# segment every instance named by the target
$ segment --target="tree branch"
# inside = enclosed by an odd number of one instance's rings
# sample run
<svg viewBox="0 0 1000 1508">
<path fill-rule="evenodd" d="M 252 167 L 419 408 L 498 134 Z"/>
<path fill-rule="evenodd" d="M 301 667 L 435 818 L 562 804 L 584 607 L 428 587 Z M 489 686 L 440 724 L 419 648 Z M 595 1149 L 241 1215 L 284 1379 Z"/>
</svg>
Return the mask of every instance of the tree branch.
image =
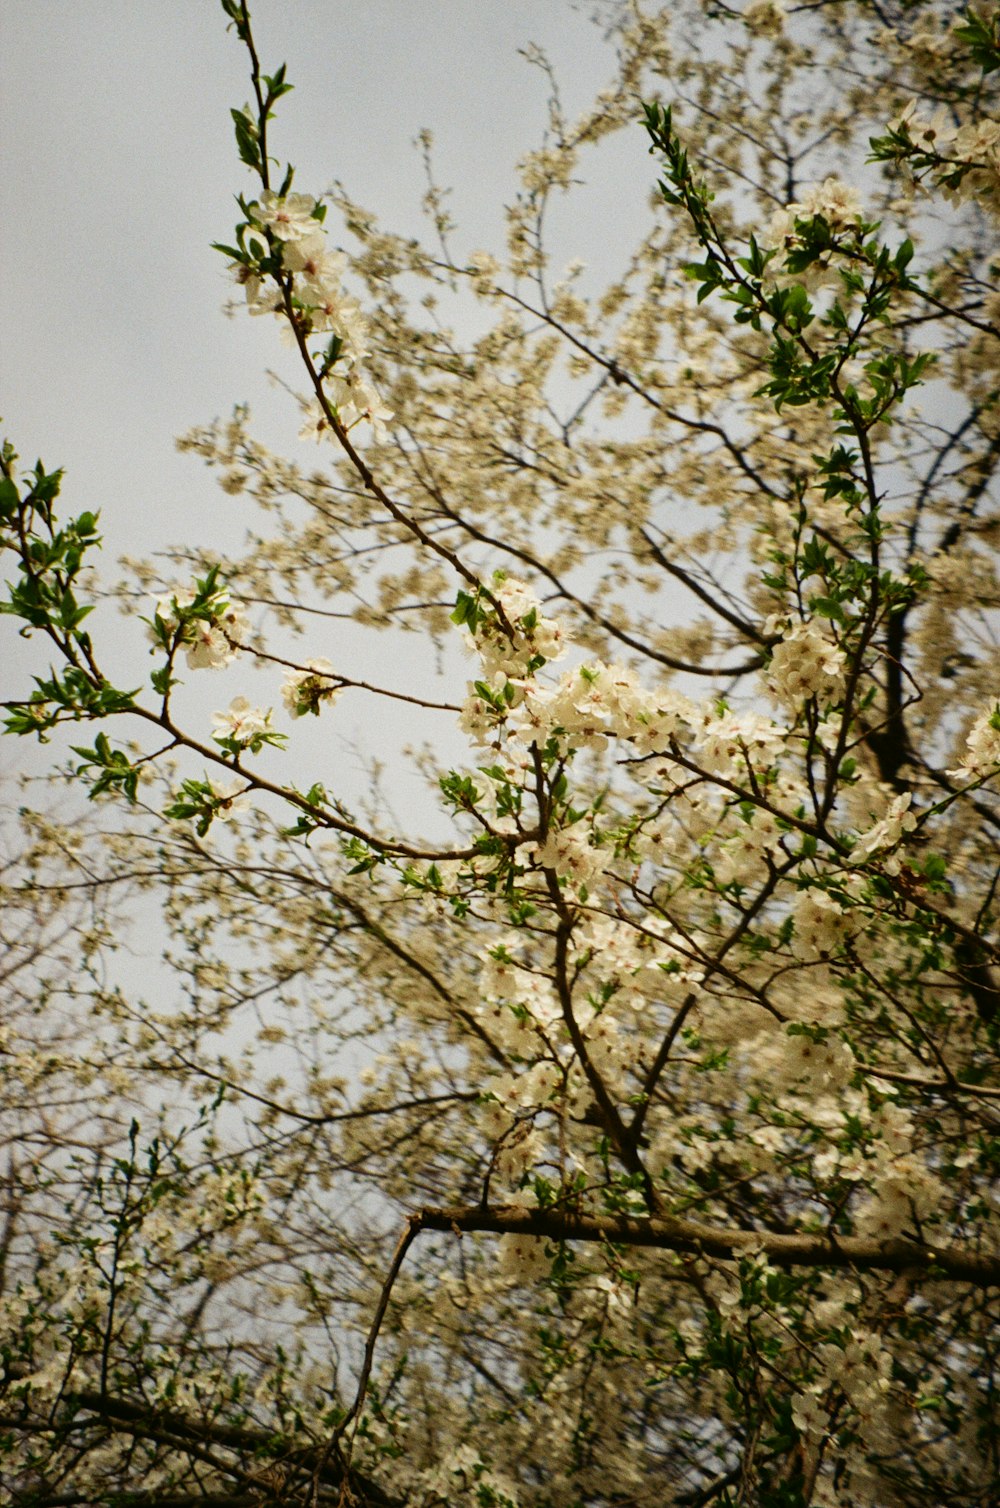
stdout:
<svg viewBox="0 0 1000 1508">
<path fill-rule="evenodd" d="M 860 1237 L 839 1237 L 829 1233 L 773 1234 L 763 1231 L 723 1228 L 684 1219 L 668 1218 L 639 1219 L 622 1216 L 579 1216 L 556 1210 L 531 1210 L 517 1205 L 485 1209 L 473 1207 L 423 1209 L 416 1218 L 420 1229 L 461 1233 L 477 1231 L 532 1235 L 559 1241 L 580 1241 L 659 1249 L 732 1260 L 749 1253 L 759 1253 L 775 1266 L 855 1268 L 860 1271 L 921 1272 L 981 1287 L 1000 1286 L 1000 1253 L 979 1253 L 956 1247 L 936 1247 L 902 1238 L 884 1242 Z"/>
</svg>

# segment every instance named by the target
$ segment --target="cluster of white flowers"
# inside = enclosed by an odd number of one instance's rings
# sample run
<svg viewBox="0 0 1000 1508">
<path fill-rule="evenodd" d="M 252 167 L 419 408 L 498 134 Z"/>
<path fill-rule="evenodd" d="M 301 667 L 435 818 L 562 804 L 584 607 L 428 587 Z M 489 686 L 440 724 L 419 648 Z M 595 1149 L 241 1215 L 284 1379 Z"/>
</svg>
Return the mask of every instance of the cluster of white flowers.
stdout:
<svg viewBox="0 0 1000 1508">
<path fill-rule="evenodd" d="M 510 1134 L 513 1122 L 521 1118 L 524 1111 L 536 1111 L 546 1107 L 563 1087 L 571 1067 L 554 1056 L 539 1057 L 526 1071 L 519 1067 L 491 1077 L 489 1085 L 490 1099 L 483 1102 L 478 1111 L 478 1120 L 485 1137 L 495 1143 Z M 483 1011 L 483 1020 L 498 1043 L 504 1039 L 493 1031 L 500 1012 L 495 1010 L 491 1021 L 489 1011 Z M 518 1053 L 525 1049 L 526 1043 L 513 1043 L 512 1050 Z M 539 1042 L 534 1050 L 543 1050 Z"/>
<path fill-rule="evenodd" d="M 506 670 L 495 670 L 489 684 L 496 693 L 510 686 L 507 710 L 493 709 L 474 687 L 464 706 L 461 725 L 466 733 L 484 743 L 491 741 L 500 722 L 506 723 L 508 735 L 518 744 L 544 743 L 555 737 L 568 749 L 602 748 L 611 735 L 629 740 L 641 755 L 669 751 L 672 741 L 695 713 L 691 703 L 685 696 L 666 690 L 652 693 L 644 689 L 631 669 L 598 661 L 586 663 L 566 672 L 555 685 L 545 686 L 532 675 L 509 678 Z M 539 640 L 533 629 L 532 644 Z M 475 646 L 483 652 L 478 637 Z"/>
<path fill-rule="evenodd" d="M 939 159 L 938 164 L 929 170 L 943 194 L 954 202 L 975 200 L 996 217 L 1000 217 L 1000 121 L 983 116 L 964 125 L 957 124 L 944 106 L 940 106 L 930 118 L 920 114 L 920 101 L 912 99 L 899 116 L 890 123 L 889 131 L 906 137 L 916 151 Z M 964 169 L 956 182 L 956 169 Z"/>
<path fill-rule="evenodd" d="M 856 839 L 851 851 L 850 860 L 852 864 L 857 865 L 877 853 L 885 853 L 890 856 L 884 860 L 884 869 L 891 874 L 899 873 L 900 860 L 891 853 L 902 840 L 904 833 L 912 831 L 916 826 L 917 818 L 909 809 L 913 794 L 908 792 L 892 798 L 883 817 Z"/>
<path fill-rule="evenodd" d="M 854 230 L 863 219 L 863 207 L 857 189 L 832 176 L 806 190 L 801 200 L 791 202 L 773 215 L 766 233 L 760 237 L 763 245 L 791 250 L 798 242 L 794 227 L 797 220 L 807 220 L 822 216 L 834 234 L 845 234 Z"/>
<path fill-rule="evenodd" d="M 798 957 L 806 959 L 825 958 L 837 952 L 849 934 L 850 915 L 827 890 L 813 886 L 800 892 L 794 908 L 794 930 L 791 942 L 792 951 Z"/>
<path fill-rule="evenodd" d="M 530 664 L 540 658 L 546 662 L 560 658 L 564 651 L 562 628 L 558 620 L 542 616 L 540 600 L 527 585 L 512 577 L 505 577 L 492 583 L 491 591 L 513 633 L 506 631 L 498 613 L 487 613 L 469 640 L 470 646 L 480 655 L 486 677 L 516 677 L 527 673 Z"/>
<path fill-rule="evenodd" d="M 771 769 L 780 756 L 785 744 L 785 731 L 780 725 L 753 712 L 745 710 L 735 711 L 722 707 L 718 709 L 700 709 L 693 731 L 701 766 L 709 772 L 727 779 L 745 780 L 749 769 L 758 777 Z"/>
<path fill-rule="evenodd" d="M 324 382 L 324 390 L 328 403 L 332 406 L 345 429 L 350 429 L 363 420 L 371 424 L 375 439 L 384 438 L 388 421 L 393 417 L 393 412 L 382 403 L 374 386 L 363 378 L 354 368 L 346 367 L 339 372 L 331 374 Z M 305 419 L 299 431 L 299 438 L 320 442 L 330 437 L 332 431 L 325 407 L 315 398 L 302 406 Z"/>
<path fill-rule="evenodd" d="M 830 1096 L 835 1107 L 836 1124 L 847 1112 L 845 1091 L 856 1071 L 856 1062 L 848 1044 L 831 1035 L 819 1041 L 809 1032 L 774 1032 L 768 1028 L 756 1041 L 754 1051 L 755 1066 L 771 1090 L 785 1096 L 795 1091 L 809 1099 L 814 1119 L 820 1112 L 820 1096 Z"/>
<path fill-rule="evenodd" d="M 501 264 L 493 255 L 484 251 L 474 251 L 467 259 L 467 270 L 475 292 L 481 296 L 489 296 L 493 291 L 502 274 Z"/>
<path fill-rule="evenodd" d="M 281 695 L 285 705 L 292 717 L 297 718 L 310 713 L 318 715 L 321 703 L 333 703 L 342 686 L 335 679 L 333 665 L 326 659 L 318 658 L 307 661 L 306 668 L 287 669 Z"/>
<path fill-rule="evenodd" d="M 549 983 L 516 962 L 514 951 L 519 943 L 515 937 L 502 941 L 485 954 L 480 979 L 479 996 L 483 1018 L 492 1038 L 506 1050 L 525 1060 L 534 1057 L 544 1046 L 542 1034 L 550 1030 L 560 1017 L 559 1007 Z"/>
<path fill-rule="evenodd" d="M 557 875 L 570 881 L 575 889 L 590 889 L 608 867 L 610 852 L 591 845 L 589 831 L 583 823 L 571 827 L 550 832 L 543 843 L 532 851 L 533 860 L 539 867 L 553 870 Z"/>
<path fill-rule="evenodd" d="M 248 745 L 273 733 L 271 710 L 252 706 L 246 696 L 237 696 L 230 704 L 229 710 L 213 713 L 213 738 L 217 741 L 230 740 L 243 745 Z"/>
<path fill-rule="evenodd" d="M 948 771 L 949 777 L 958 780 L 978 780 L 1000 770 L 1000 703 L 995 703 L 987 708 L 974 722 L 966 739 L 966 751 L 957 767 Z"/>
<path fill-rule="evenodd" d="M 875 1157 L 867 1160 L 867 1185 L 870 1192 L 855 1212 L 855 1221 L 858 1232 L 881 1240 L 890 1240 L 912 1231 L 945 1202 L 945 1187 L 921 1156 L 910 1153 L 893 1156 L 889 1149 L 880 1145 Z"/>
<path fill-rule="evenodd" d="M 784 831 L 773 814 L 757 807 L 741 821 L 735 835 L 724 842 L 719 854 L 713 862 L 714 877 L 720 884 L 727 884 L 735 880 L 745 885 L 760 882 L 759 870 L 766 857 L 778 849 L 784 836 Z"/>
<path fill-rule="evenodd" d="M 703 981 L 704 972 L 691 958 L 691 946 L 685 943 L 664 918 L 645 917 L 641 930 L 625 920 L 591 913 L 581 924 L 578 935 L 579 956 L 576 964 L 581 981 L 596 996 L 604 996 L 609 988 L 613 991 L 613 1005 L 616 1014 L 623 1017 L 641 1015 L 652 1000 L 661 1000 L 672 992 L 684 992 Z"/>
<path fill-rule="evenodd" d="M 263 1191 L 255 1176 L 243 1167 L 233 1170 L 224 1168 L 208 1172 L 198 1185 L 198 1209 L 204 1224 L 228 1226 L 263 1209 L 266 1203 Z"/>
<path fill-rule="evenodd" d="M 179 589 L 158 599 L 155 614 L 169 636 L 182 629 L 181 643 L 190 669 L 221 668 L 233 659 L 249 634 L 249 625 L 243 609 L 232 602 L 226 589 L 221 587 L 203 606 L 206 616 L 188 617 L 187 612 L 196 600 L 196 593 L 189 589 Z M 160 636 L 153 630 L 153 642 L 160 646 Z"/>
<path fill-rule="evenodd" d="M 524 1177 L 540 1162 L 543 1150 L 542 1138 L 528 1117 L 516 1121 L 498 1143 L 494 1156 L 493 1168 L 495 1177 L 513 1191 L 519 1190 Z"/>
<path fill-rule="evenodd" d="M 532 1284 L 549 1275 L 552 1265 L 552 1258 L 549 1254 L 545 1238 L 515 1233 L 503 1235 L 497 1244 L 497 1259 L 500 1272 L 506 1281 L 517 1286 Z"/>
<path fill-rule="evenodd" d="M 340 283 L 347 258 L 327 248 L 326 235 L 314 197 L 296 193 L 282 196 L 266 189 L 249 209 L 254 224 L 246 243 L 264 257 L 270 250 L 261 233 L 268 233 L 279 243 L 282 269 L 292 278 L 292 291 L 310 334 L 328 333 L 343 343 L 335 366 L 323 383 L 326 401 L 346 430 L 366 420 L 380 438 L 393 414 L 382 402 L 374 386 L 362 378 L 356 367 L 368 353 L 368 327 L 357 302 L 345 293 Z M 233 271 L 244 287 L 250 313 L 286 315 L 280 286 L 264 278 L 255 264 L 234 263 Z M 305 406 L 307 417 L 300 435 L 318 439 L 330 437 L 330 423 L 324 406 L 315 400 Z"/>
<path fill-rule="evenodd" d="M 846 666 L 843 651 L 823 630 L 816 619 L 797 622 L 788 630 L 774 647 L 767 677 L 769 690 L 781 702 L 794 709 L 813 696 L 825 704 L 835 700 L 843 690 Z"/>
<path fill-rule="evenodd" d="M 880 1337 L 853 1336 L 844 1346 L 826 1342 L 819 1344 L 816 1354 L 822 1368 L 822 1381 L 813 1384 L 793 1399 L 792 1416 L 797 1428 L 814 1444 L 818 1444 L 829 1431 L 829 1413 L 822 1400 L 832 1385 L 843 1391 L 849 1405 L 858 1417 L 860 1432 L 870 1446 L 887 1449 L 892 1437 L 891 1418 L 893 1406 L 891 1391 L 892 1356 Z"/>
<path fill-rule="evenodd" d="M 465 1444 L 459 1444 L 443 1455 L 438 1464 L 419 1473 L 419 1503 L 424 1504 L 451 1502 L 489 1504 L 493 1508 L 517 1508 L 520 1501 L 516 1485 L 508 1476 L 500 1474 L 484 1460 L 480 1452 Z"/>
<path fill-rule="evenodd" d="M 761 36 L 768 37 L 779 36 L 783 33 L 786 16 L 785 6 L 782 0 L 751 0 L 743 12 L 743 21 L 750 30 Z"/>
<path fill-rule="evenodd" d="M 208 782 L 209 792 L 216 805 L 214 816 L 216 820 L 227 822 L 240 813 L 248 809 L 249 803 L 246 794 L 250 788 L 244 781 L 238 779 L 226 785 Z"/>
<path fill-rule="evenodd" d="M 624 1100 L 627 1092 L 622 1073 L 635 1058 L 635 1040 L 631 1033 L 623 1032 L 612 1009 L 608 1007 L 601 1008 L 591 1005 L 589 1014 L 581 1014 L 580 1025 L 587 1044 L 587 1055 L 592 1066 L 596 1068 L 612 1096 Z"/>
</svg>

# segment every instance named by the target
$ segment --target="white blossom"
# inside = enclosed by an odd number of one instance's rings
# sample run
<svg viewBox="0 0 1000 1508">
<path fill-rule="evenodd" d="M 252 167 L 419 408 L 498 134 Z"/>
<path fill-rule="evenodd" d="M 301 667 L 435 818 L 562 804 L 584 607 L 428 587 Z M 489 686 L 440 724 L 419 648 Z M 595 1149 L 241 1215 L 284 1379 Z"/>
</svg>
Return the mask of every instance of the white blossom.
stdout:
<svg viewBox="0 0 1000 1508">
<path fill-rule="evenodd" d="M 247 744 L 260 737 L 273 731 L 271 724 L 271 711 L 252 706 L 245 696 L 237 696 L 230 704 L 227 711 L 213 713 L 214 736 L 217 740 L 230 739 L 238 743 Z"/>
<path fill-rule="evenodd" d="M 610 856 L 607 850 L 602 850 L 589 842 L 586 830 L 578 831 L 574 828 L 551 831 L 544 842 L 533 849 L 533 858 L 536 865 L 554 870 L 556 874 L 571 881 L 575 887 L 585 886 L 589 888 L 599 879 L 607 867 Z"/>
<path fill-rule="evenodd" d="M 497 1243 L 497 1258 L 500 1271 L 506 1281 L 519 1286 L 535 1283 L 539 1278 L 547 1276 L 551 1268 L 551 1259 L 546 1242 L 543 1238 L 515 1233 L 501 1235 Z"/>
<path fill-rule="evenodd" d="M 825 703 L 837 700 L 845 684 L 846 663 L 843 651 L 820 627 L 816 620 L 794 623 L 774 647 L 768 671 L 768 685 L 774 695 L 783 702 L 795 707 L 812 696 Z"/>
<path fill-rule="evenodd" d="M 899 873 L 899 860 L 891 855 L 891 851 L 902 841 L 904 834 L 915 829 L 917 821 L 915 814 L 909 810 L 912 800 L 912 792 L 906 792 L 892 798 L 882 817 L 871 827 L 856 838 L 852 847 L 850 857 L 851 864 L 856 865 L 877 854 L 889 853 L 890 857 L 885 862 L 885 866 L 890 873 Z"/>
<path fill-rule="evenodd" d="M 317 713 L 321 704 L 332 704 L 342 688 L 336 680 L 333 665 L 324 658 L 309 659 L 305 667 L 286 668 L 282 696 L 283 701 L 292 718 L 297 718 L 310 713 Z"/>
<path fill-rule="evenodd" d="M 949 777 L 955 780 L 977 780 L 989 776 L 1000 768 L 1000 704 L 992 704 L 976 718 L 966 738 L 966 751 L 957 767 L 948 771 Z"/>
<path fill-rule="evenodd" d="M 279 241 L 302 241 L 314 235 L 318 225 L 314 215 L 318 201 L 308 195 L 293 193 L 283 197 L 271 190 L 264 190 L 254 208 L 254 215 L 257 222 L 268 229 Z"/>
<path fill-rule="evenodd" d="M 743 12 L 743 20 L 750 29 L 763 37 L 777 36 L 782 34 L 786 17 L 786 12 L 783 0 L 751 0 Z"/>
</svg>

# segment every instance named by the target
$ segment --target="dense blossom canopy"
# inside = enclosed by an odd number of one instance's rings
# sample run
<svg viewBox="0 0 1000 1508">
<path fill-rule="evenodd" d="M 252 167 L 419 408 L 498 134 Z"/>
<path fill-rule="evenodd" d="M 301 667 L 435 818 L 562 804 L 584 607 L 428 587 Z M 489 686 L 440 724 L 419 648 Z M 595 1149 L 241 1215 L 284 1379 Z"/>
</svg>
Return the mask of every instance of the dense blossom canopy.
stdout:
<svg viewBox="0 0 1000 1508">
<path fill-rule="evenodd" d="M 4 875 L 0 1122 L 7 1180 L 0 1244 L 0 1471 L 17 1504 L 584 1505 L 986 1505 L 1000 1477 L 997 1352 L 1000 963 L 997 940 L 1000 735 L 996 479 L 1000 445 L 1000 9 L 935 0 L 604 3 L 613 81 L 581 119 L 565 118 L 554 83 L 545 143 L 523 161 L 504 252 L 463 251 L 432 178 L 429 245 L 387 231 L 343 189 L 305 194 L 276 163 L 276 104 L 291 85 L 263 69 L 244 0 L 222 0 L 250 66 L 252 102 L 232 112 L 245 175 L 236 232 L 220 242 L 245 311 L 279 324 L 310 459 L 289 462 L 258 443 L 245 407 L 180 439 L 256 517 L 242 558 L 221 560 L 208 540 L 132 569 L 120 597 L 145 619 L 143 688 L 114 686 L 86 620 L 96 518 L 58 514 L 59 473 L 24 473 L 6 446 L 0 508 L 13 614 L 53 662 L 7 709 L 11 732 L 40 735 L 75 721 L 74 774 L 95 804 L 24 815 Z M 550 250 L 546 219 L 582 179 L 599 183 L 604 139 L 623 131 L 634 144 L 636 195 L 656 189 L 647 234 L 608 287 Z M 295 746 L 354 699 L 407 709 L 434 809 L 399 817 L 376 769 L 366 809 L 348 809 L 333 760 Z M 142 1000 L 116 980 L 113 952 L 128 907 L 161 907 L 168 931 L 162 975 Z M 337 647 L 345 618 L 377 643 L 363 676 Z M 393 651 L 407 633 L 426 648 L 422 673 L 405 680 Z M 218 687 L 215 716 L 202 714 L 190 682 Z"/>
</svg>

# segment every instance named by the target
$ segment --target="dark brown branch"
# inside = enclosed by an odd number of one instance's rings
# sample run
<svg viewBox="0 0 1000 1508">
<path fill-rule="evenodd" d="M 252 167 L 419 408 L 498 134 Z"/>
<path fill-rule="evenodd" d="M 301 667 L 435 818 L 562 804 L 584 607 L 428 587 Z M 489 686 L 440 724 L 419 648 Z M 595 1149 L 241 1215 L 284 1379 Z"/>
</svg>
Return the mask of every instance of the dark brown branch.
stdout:
<svg viewBox="0 0 1000 1508">
<path fill-rule="evenodd" d="M 882 1242 L 869 1238 L 841 1237 L 827 1233 L 773 1234 L 763 1231 L 724 1228 L 684 1219 L 660 1218 L 639 1219 L 621 1216 L 579 1216 L 555 1210 L 531 1210 L 518 1205 L 485 1209 L 474 1207 L 423 1209 L 416 1218 L 421 1229 L 461 1233 L 478 1231 L 539 1236 L 554 1241 L 580 1241 L 656 1249 L 735 1260 L 744 1254 L 760 1252 L 771 1264 L 782 1267 L 851 1268 L 861 1271 L 913 1272 L 981 1287 L 1000 1286 L 1000 1253 L 980 1253 L 957 1247 L 938 1247 L 902 1238 Z"/>
<path fill-rule="evenodd" d="M 181 1452 L 212 1446 L 250 1454 L 257 1470 L 262 1461 L 275 1461 L 286 1469 L 294 1468 L 335 1489 L 345 1486 L 344 1472 L 338 1461 L 328 1461 L 323 1447 L 315 1443 L 296 1445 L 286 1436 L 261 1428 L 225 1424 L 217 1421 L 201 1420 L 150 1404 L 87 1390 L 66 1397 L 75 1410 L 71 1421 L 61 1427 L 71 1430 L 92 1426 L 96 1417 L 108 1428 L 118 1428 L 136 1438 L 158 1440 Z M 350 1485 L 355 1501 L 377 1508 L 400 1508 L 399 1502 L 363 1475 L 351 1471 Z M 30 1418 L 18 1419 L 0 1416 L 0 1427 L 31 1431 L 35 1427 Z M 130 1498 L 126 1489 L 115 1495 L 127 1504 Z M 245 1473 L 233 1463 L 232 1474 L 242 1477 Z M 213 1461 L 218 1470 L 227 1471 L 225 1463 Z M 47 1419 L 43 1427 L 49 1433 L 53 1426 Z M 159 1504 L 159 1500 L 152 1496 L 145 1501 Z"/>
</svg>

